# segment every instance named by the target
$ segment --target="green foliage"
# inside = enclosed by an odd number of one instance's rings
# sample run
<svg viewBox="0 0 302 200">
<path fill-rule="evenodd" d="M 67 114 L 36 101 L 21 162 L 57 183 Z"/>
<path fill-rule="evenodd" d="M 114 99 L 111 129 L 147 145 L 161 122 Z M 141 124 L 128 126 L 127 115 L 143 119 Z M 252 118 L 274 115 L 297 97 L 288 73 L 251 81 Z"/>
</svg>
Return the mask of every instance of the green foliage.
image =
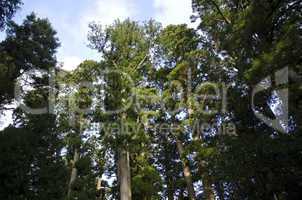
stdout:
<svg viewBox="0 0 302 200">
<path fill-rule="evenodd" d="M 0 64 L 0 76 L 1 80 L 0 89 L 0 107 L 12 100 L 14 93 L 14 85 L 17 78 L 30 70 L 44 70 L 48 71 L 50 68 L 54 68 L 56 64 L 56 60 L 54 54 L 56 53 L 56 49 L 59 45 L 58 40 L 55 35 L 56 33 L 51 26 L 48 20 L 37 18 L 35 14 L 31 13 L 23 22 L 23 24 L 19 25 L 12 21 L 9 22 L 7 26 L 7 36 L 5 40 L 0 43 L 0 55 L 1 59 Z"/>
<path fill-rule="evenodd" d="M 0 195 L 1 199 L 64 199 L 65 188 L 64 186 L 67 176 L 67 172 L 62 158 L 59 154 L 61 149 L 61 145 L 56 135 L 50 134 L 46 124 L 40 124 L 41 127 L 30 127 L 38 123 L 32 121 L 24 128 L 16 128 L 10 127 L 1 132 L 1 153 L 0 157 L 1 169 L 0 175 L 1 179 L 1 188 Z M 47 120 L 44 116 L 43 120 Z M 64 187 L 56 187 L 59 185 Z"/>
<path fill-rule="evenodd" d="M 268 103 L 276 101 L 269 92 L 276 88 L 275 71 L 286 67 L 297 73 L 301 67 L 301 18 L 302 2 L 297 0 L 273 1 L 239 0 L 193 0 L 194 19 L 201 19 L 197 29 L 188 28 L 186 24 L 162 26 L 153 20 L 141 23 L 127 19 L 123 21 L 117 20 L 111 25 L 104 27 L 94 23 L 90 24 L 89 41 L 91 47 L 100 53 L 100 62 L 86 60 L 70 73 L 57 68 L 56 51 L 60 44 L 49 21 L 31 14 L 19 25 L 10 20 L 21 2 L 0 0 L 0 30 L 7 29 L 7 36 L 0 44 L 0 112 L 5 111 L 5 106 L 14 101 L 14 84 L 21 79 L 21 101 L 31 108 L 49 107 L 49 89 L 57 90 L 55 114 L 35 115 L 23 112 L 18 106 L 14 111 L 14 124 L 0 132 L 0 199 L 16 200 L 29 199 L 78 199 L 82 200 L 99 199 L 118 199 L 121 195 L 118 189 L 121 178 L 121 168 L 130 173 L 131 183 L 128 187 L 133 199 L 153 200 L 162 199 L 190 199 L 189 186 L 195 184 L 196 199 L 275 199 L 300 199 L 302 181 L 301 134 L 299 101 L 301 94 L 300 77 L 293 77 L 287 85 L 289 89 L 289 133 L 282 134 L 267 126 L 254 115 L 250 96 L 255 84 L 267 77 L 272 78 L 272 89 L 256 95 L 258 109 L 269 113 Z M 221 99 L 208 100 L 206 96 L 217 94 L 212 85 L 204 82 L 216 82 L 220 92 L 225 92 L 226 110 L 212 114 L 201 112 L 212 108 L 222 109 Z M 236 127 L 236 135 L 220 134 L 222 125 L 232 122 Z M 49 84 L 50 69 L 55 69 L 58 75 L 52 88 Z M 122 163 L 121 155 L 129 155 L 129 163 Z M 101 123 L 95 130 L 91 130 L 94 123 Z M 198 127 L 204 124 L 210 124 L 210 127 Z M 44 69 L 44 74 L 36 71 Z"/>
<path fill-rule="evenodd" d="M 300 24 L 301 18 L 301 2 L 292 0 L 286 1 L 235 1 L 231 0 L 221 1 L 215 1 L 193 0 L 193 7 L 197 18 L 202 19 L 198 28 L 205 36 L 205 46 L 215 52 L 214 56 L 218 58 L 220 66 L 206 71 L 210 81 L 223 81 L 234 85 L 228 89 L 228 110 L 227 117 L 223 115 L 217 115 L 222 121 L 231 119 L 235 124 L 239 138 L 225 136 L 212 138 L 207 138 L 207 148 L 214 148 L 216 153 L 212 156 L 205 158 L 208 163 L 208 170 L 215 183 L 228 185 L 222 189 L 230 195 L 222 195 L 221 199 L 242 199 L 246 198 L 257 199 L 299 199 L 297 191 L 299 187 L 287 187 L 287 185 L 300 185 L 300 178 L 295 179 L 279 167 L 291 163 L 291 169 L 295 169 L 294 174 L 300 177 L 299 161 L 301 156 L 290 157 L 294 154 L 287 152 L 287 145 L 293 147 L 292 152 L 300 152 L 299 147 L 290 142 L 291 138 L 299 144 L 300 136 L 298 129 L 289 132 L 289 135 L 282 135 L 263 124 L 253 114 L 250 94 L 255 84 L 267 77 L 271 77 L 273 81 L 271 89 L 277 89 L 274 84 L 274 71 L 287 67 L 291 70 L 296 69 L 301 59 L 301 51 L 297 45 L 301 44 L 301 28 Z M 262 111 L 267 107 L 267 103 L 272 96 L 266 91 L 257 97 L 257 103 Z M 295 123 L 299 123 L 299 116 L 294 111 L 288 114 L 294 119 Z M 223 73 L 217 76 L 217 70 Z M 299 92 L 299 90 L 292 90 L 291 92 Z M 280 159 L 279 155 L 285 159 Z"/>
<path fill-rule="evenodd" d="M 22 3 L 22 1 L 20 0 L 1 0 L 0 3 L 0 30 L 3 30 L 5 28 L 6 24 L 14 15 L 16 11 Z"/>
<path fill-rule="evenodd" d="M 132 199 L 160 199 L 160 195 L 158 193 L 161 189 L 161 178 L 158 172 L 151 166 L 144 164 L 143 168 L 139 170 L 136 175 L 132 177 L 132 182 L 133 194 L 134 198 Z"/>
</svg>

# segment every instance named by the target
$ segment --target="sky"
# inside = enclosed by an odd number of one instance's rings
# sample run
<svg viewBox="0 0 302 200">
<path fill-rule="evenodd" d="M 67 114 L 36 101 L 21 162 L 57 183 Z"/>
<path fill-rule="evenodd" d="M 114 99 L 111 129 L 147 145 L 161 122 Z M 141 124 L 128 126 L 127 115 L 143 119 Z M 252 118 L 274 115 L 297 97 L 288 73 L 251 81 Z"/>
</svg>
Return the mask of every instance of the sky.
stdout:
<svg viewBox="0 0 302 200">
<path fill-rule="evenodd" d="M 87 59 L 99 60 L 99 56 L 97 52 L 88 48 L 87 43 L 88 24 L 93 21 L 105 25 L 110 25 L 116 18 L 123 19 L 129 18 L 138 21 L 145 21 L 152 18 L 160 22 L 164 25 L 185 23 L 190 24 L 190 17 L 192 13 L 191 4 L 191 0 L 76 0 L 23 0 L 24 5 L 21 8 L 15 15 L 14 20 L 21 23 L 26 16 L 32 12 L 35 12 L 40 18 L 48 18 L 55 30 L 57 31 L 61 46 L 58 50 L 57 55 L 58 62 L 63 62 L 63 68 L 66 70 L 70 70 L 74 69 L 83 61 Z"/>
</svg>

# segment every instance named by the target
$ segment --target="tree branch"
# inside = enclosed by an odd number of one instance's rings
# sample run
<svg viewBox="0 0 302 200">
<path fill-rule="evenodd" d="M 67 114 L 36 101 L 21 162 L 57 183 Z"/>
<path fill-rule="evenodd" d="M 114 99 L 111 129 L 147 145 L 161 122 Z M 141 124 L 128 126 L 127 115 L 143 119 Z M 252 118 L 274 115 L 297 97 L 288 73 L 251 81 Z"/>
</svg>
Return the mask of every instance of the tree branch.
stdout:
<svg viewBox="0 0 302 200">
<path fill-rule="evenodd" d="M 227 24 L 231 24 L 231 23 L 230 19 L 229 19 L 223 15 L 223 14 L 220 8 L 214 0 L 210 0 L 210 1 L 215 7 L 219 13 L 223 18 L 224 20 Z"/>
</svg>

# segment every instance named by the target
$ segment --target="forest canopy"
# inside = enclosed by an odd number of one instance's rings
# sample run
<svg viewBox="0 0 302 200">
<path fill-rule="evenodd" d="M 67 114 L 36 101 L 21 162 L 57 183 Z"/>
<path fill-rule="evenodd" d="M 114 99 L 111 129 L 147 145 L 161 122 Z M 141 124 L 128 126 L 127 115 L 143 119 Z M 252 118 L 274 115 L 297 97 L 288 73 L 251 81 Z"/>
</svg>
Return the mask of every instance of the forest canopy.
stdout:
<svg viewBox="0 0 302 200">
<path fill-rule="evenodd" d="M 14 20 L 14 15 L 22 10 L 23 3 L 19 0 L 0 0 L 0 32 L 5 36 L 0 43 L 0 120 L 9 122 L 10 111 L 12 116 L 11 124 L 0 129 L 0 199 L 13 200 L 95 200 L 115 199 L 126 200 L 186 200 L 300 200 L 302 196 L 302 136 L 301 132 L 302 62 L 302 2 L 298 0 L 191 0 L 192 14 L 190 20 L 198 25 L 194 28 L 188 24 L 173 24 L 165 25 L 153 19 L 142 21 L 130 19 L 117 19 L 111 24 L 106 26 L 97 22 L 86 23 L 88 46 L 98 54 L 98 60 L 87 59 L 70 71 L 64 70 L 56 55 L 61 44 L 57 31 L 50 20 L 33 12 L 19 23 Z"/>
</svg>

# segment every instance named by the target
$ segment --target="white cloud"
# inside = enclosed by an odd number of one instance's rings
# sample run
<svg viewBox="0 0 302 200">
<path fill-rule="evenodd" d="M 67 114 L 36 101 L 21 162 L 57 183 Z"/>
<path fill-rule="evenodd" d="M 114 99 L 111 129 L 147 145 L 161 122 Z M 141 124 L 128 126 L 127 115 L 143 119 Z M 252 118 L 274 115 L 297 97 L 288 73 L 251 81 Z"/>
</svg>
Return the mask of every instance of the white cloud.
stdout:
<svg viewBox="0 0 302 200">
<path fill-rule="evenodd" d="M 75 45 L 81 44 L 83 48 L 87 46 L 87 40 L 86 40 L 89 29 L 88 26 L 89 23 L 94 21 L 103 25 L 109 25 L 113 23 L 118 18 L 122 20 L 128 18 L 132 18 L 137 15 L 137 11 L 136 7 L 135 0 L 92 0 L 88 1 L 91 5 L 81 13 L 81 17 L 78 24 L 76 24 L 65 26 L 70 28 L 69 32 L 71 37 L 72 37 Z M 64 64 L 62 69 L 69 70 L 73 70 L 84 60 L 79 57 L 75 56 L 67 56 L 63 54 L 60 59 Z M 97 57 L 94 54 L 93 58 Z M 67 45 L 73 45 L 72 43 Z M 89 50 L 85 48 L 84 50 Z"/>
<path fill-rule="evenodd" d="M 82 61 L 83 60 L 75 56 L 65 56 L 62 61 L 63 63 L 63 67 L 61 67 L 65 70 L 70 71 L 76 69 L 76 68 Z"/>
<path fill-rule="evenodd" d="M 120 19 L 122 20 L 128 18 L 132 18 L 137 15 L 137 11 L 136 4 L 135 0 L 95 0 L 97 1 L 93 1 L 92 5 L 89 10 L 85 12 L 81 21 L 81 27 L 83 34 L 87 35 L 88 29 L 88 24 L 93 21 L 99 23 L 103 25 L 109 25 L 113 23 L 115 19 Z"/>
<path fill-rule="evenodd" d="M 93 20 L 101 22 L 103 24 L 111 24 L 116 18 L 125 19 L 128 17 L 132 17 L 136 15 L 137 14 L 136 3 L 134 0 L 109 0 L 111 1 L 105 0 L 97 0 L 94 7 L 88 12 L 90 12 L 86 18 L 86 20 L 91 21 Z"/>
<path fill-rule="evenodd" d="M 78 64 L 86 58 L 93 59 L 97 56 L 91 56 L 91 50 L 86 47 L 88 42 L 86 39 L 89 30 L 88 25 L 90 22 L 94 21 L 103 25 L 110 25 L 118 18 L 122 20 L 127 18 L 144 20 L 140 18 L 144 15 L 144 10 L 142 10 L 142 4 L 137 0 L 87 0 L 87 7 L 83 8 L 77 16 L 79 16 L 78 23 L 76 23 L 68 18 L 60 22 L 64 28 L 64 34 L 68 33 L 68 37 L 61 44 L 69 46 L 60 51 L 58 56 L 60 61 L 64 62 L 64 69 L 69 70 L 75 69 Z M 192 13 L 191 0 L 152 0 L 153 6 L 143 8 L 153 10 L 153 18 L 164 24 L 162 25 L 187 23 L 190 27 L 194 27 L 190 22 L 190 17 Z M 74 50 L 77 53 L 73 53 Z"/>
<path fill-rule="evenodd" d="M 160 22 L 165 26 L 171 24 L 180 24 L 185 23 L 190 24 L 190 17 L 192 14 L 192 6 L 191 0 L 153 0 L 153 6 L 155 10 L 155 19 Z"/>
</svg>

